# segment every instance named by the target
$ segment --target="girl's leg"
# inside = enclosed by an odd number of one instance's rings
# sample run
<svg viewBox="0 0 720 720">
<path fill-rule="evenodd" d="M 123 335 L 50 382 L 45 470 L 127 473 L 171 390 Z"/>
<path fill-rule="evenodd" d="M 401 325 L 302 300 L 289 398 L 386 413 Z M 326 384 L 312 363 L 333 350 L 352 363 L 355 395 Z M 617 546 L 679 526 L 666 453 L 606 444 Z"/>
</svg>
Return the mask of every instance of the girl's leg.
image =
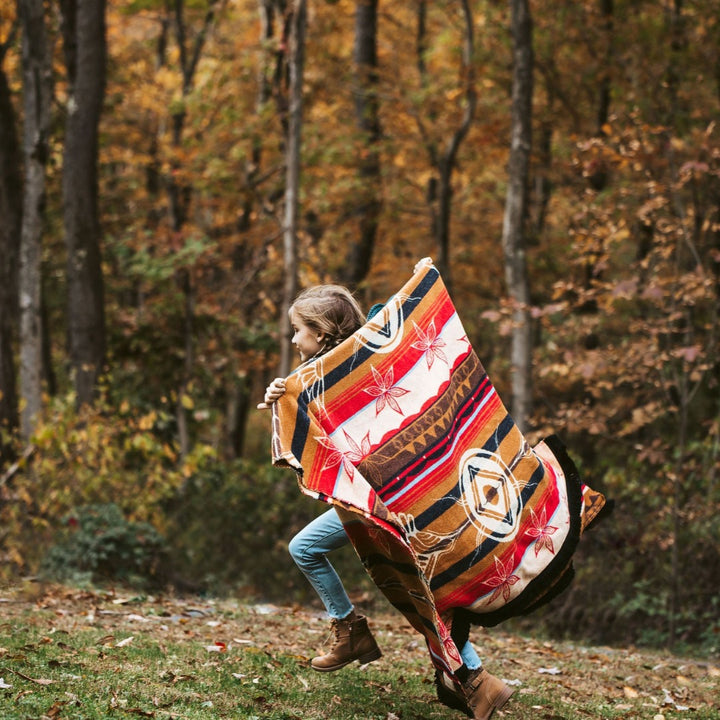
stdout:
<svg viewBox="0 0 720 720">
<path fill-rule="evenodd" d="M 332 508 L 313 520 L 289 542 L 289 551 L 295 562 L 316 591 L 331 618 L 340 619 L 347 617 L 353 610 L 353 606 L 338 575 L 325 555 L 329 552 L 340 548 L 349 543 L 349 539 L 335 510 Z"/>
<path fill-rule="evenodd" d="M 335 509 L 330 509 L 310 523 L 290 541 L 289 550 L 296 563 L 316 590 L 332 620 L 333 644 L 329 652 L 312 659 L 311 666 L 314 670 L 325 672 L 335 671 L 356 660 L 365 663 L 378 659 L 382 654 L 369 628 L 365 617 L 357 615 L 337 574 L 325 555 L 330 551 L 337 549 L 350 542 Z"/>
<path fill-rule="evenodd" d="M 460 650 L 461 657 L 466 667 L 471 671 L 479 669 L 482 665 L 482 661 L 470 641 L 468 640 Z"/>
</svg>

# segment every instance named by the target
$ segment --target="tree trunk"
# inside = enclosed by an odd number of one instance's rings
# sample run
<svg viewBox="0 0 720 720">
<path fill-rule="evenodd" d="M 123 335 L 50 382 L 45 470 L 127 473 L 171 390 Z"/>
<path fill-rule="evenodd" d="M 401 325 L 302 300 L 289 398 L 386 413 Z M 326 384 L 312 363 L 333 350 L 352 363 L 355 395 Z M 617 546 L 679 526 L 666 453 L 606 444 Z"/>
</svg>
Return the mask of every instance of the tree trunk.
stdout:
<svg viewBox="0 0 720 720">
<path fill-rule="evenodd" d="M 283 233 L 283 250 L 285 277 L 280 327 L 281 337 L 280 374 L 284 376 L 290 372 L 292 356 L 290 325 L 287 311 L 295 296 L 297 289 L 297 255 L 296 244 L 301 162 L 302 98 L 302 88 L 304 68 L 304 50 L 307 16 L 306 0 L 295 0 L 294 4 L 289 41 L 289 75 L 290 79 L 289 98 L 288 127 L 286 149 L 286 168 L 285 215 Z"/>
<path fill-rule="evenodd" d="M 679 404 L 675 455 L 677 459 L 672 484 L 672 523 L 670 553 L 671 576 L 669 580 L 668 615 L 668 645 L 672 648 L 677 640 L 680 608 L 681 569 L 685 549 L 680 546 L 682 523 L 680 508 L 686 474 L 684 466 L 687 439 L 688 417 L 691 398 L 687 368 L 683 365 L 678 371 L 675 381 Z M 674 189 L 679 186 L 679 173 L 672 143 L 680 110 L 680 87 L 682 71 L 681 54 L 687 42 L 685 34 L 685 20 L 683 10 L 683 0 L 674 0 L 669 11 L 671 37 L 666 74 L 667 109 L 665 114 L 667 158 Z M 671 194 L 672 202 L 678 217 L 683 217 L 684 211 L 678 193 L 674 190 Z M 681 268 L 680 245 L 678 245 L 676 267 Z M 689 333 L 682 344 L 687 347 L 692 341 Z"/>
<path fill-rule="evenodd" d="M 19 265 L 20 357 L 20 395 L 24 402 L 20 417 L 21 435 L 26 442 L 30 439 L 41 407 L 42 334 L 41 329 L 41 249 L 46 193 L 46 173 L 52 92 L 51 53 L 49 48 L 42 0 L 19 0 L 18 8 L 22 29 L 23 104 L 24 122 L 23 148 L 24 164 L 23 208 Z"/>
<path fill-rule="evenodd" d="M 531 339 L 530 296 L 527 272 L 525 226 L 529 164 L 532 135 L 533 56 L 532 41 L 532 24 L 528 0 L 510 0 L 513 43 L 513 69 L 511 127 L 511 143 L 508 168 L 508 187 L 504 217 L 502 241 L 504 253 L 505 277 L 513 309 L 513 326 L 511 355 L 512 367 L 512 399 L 511 406 L 514 419 L 521 431 L 527 429 L 532 406 L 531 357 Z"/>
<path fill-rule="evenodd" d="M 22 162 L 17 135 L 17 122 L 11 99 L 11 91 L 2 65 L 10 39 L 0 49 L 0 218 L 4 219 L 0 225 L 0 459 L 9 460 L 9 445 L 4 442 L 7 433 L 12 433 L 18 426 L 18 411 L 15 358 L 15 342 L 18 326 L 18 263 L 22 215 Z"/>
<path fill-rule="evenodd" d="M 174 0 L 173 6 L 175 31 L 178 48 L 181 75 L 183 104 L 172 114 L 172 143 L 175 148 L 182 147 L 186 113 L 184 106 L 185 99 L 192 91 L 196 71 L 207 37 L 207 33 L 215 18 L 217 2 L 211 2 L 206 10 L 203 22 L 192 43 L 188 42 L 184 10 L 184 0 Z M 191 268 L 183 268 L 176 273 L 176 281 L 181 289 L 184 299 L 184 318 L 183 339 L 184 343 L 183 364 L 177 395 L 176 412 L 181 457 L 185 458 L 192 448 L 187 420 L 188 392 L 192 379 L 194 363 L 194 330 L 195 292 Z M 166 181 L 172 231 L 180 242 L 189 211 L 192 194 L 192 187 L 180 185 L 171 174 Z M 164 60 L 164 53 L 161 49 L 157 57 Z"/>
<path fill-rule="evenodd" d="M 599 101 L 597 119 L 597 135 L 604 135 L 603 127 L 608 123 L 611 98 L 611 74 L 610 70 L 613 57 L 614 6 L 614 0 L 600 0 L 605 44 L 605 52 L 603 58 L 603 66 L 600 77 Z"/>
<path fill-rule="evenodd" d="M 63 174 L 63 197 L 65 236 L 67 249 L 68 333 L 70 356 L 78 405 L 92 403 L 98 377 L 102 371 L 105 355 L 105 327 L 103 279 L 101 263 L 100 228 L 98 213 L 98 128 L 104 100 L 106 65 L 105 0 L 62 0 L 63 31 L 69 88 Z"/>
<path fill-rule="evenodd" d="M 356 124 L 362 137 L 363 147 L 359 158 L 357 204 L 354 214 L 359 218 L 359 232 L 357 240 L 351 245 L 346 256 L 342 280 L 351 287 L 356 287 L 368 274 L 372 257 L 382 205 L 381 194 L 381 173 L 379 143 L 381 134 L 378 97 L 377 18 L 378 0 L 360 0 L 356 3 L 354 56 L 355 70 L 355 83 L 353 89 L 355 105 Z"/>
<path fill-rule="evenodd" d="M 461 76 L 464 104 L 463 115 L 459 125 L 446 144 L 443 152 L 439 155 L 435 142 L 427 139 L 429 135 L 418 118 L 421 128 L 421 134 L 426 140 L 426 149 L 438 173 L 438 177 L 433 179 L 428 188 L 428 200 L 431 209 L 432 227 L 436 242 L 437 254 L 435 263 L 448 289 L 452 290 L 452 280 L 450 262 L 450 228 L 452 197 L 452 178 L 457 162 L 458 151 L 470 128 L 474 118 L 477 102 L 475 83 L 473 18 L 469 0 L 462 0 L 461 5 L 464 19 Z M 425 66 L 424 62 L 426 7 L 422 1 L 418 7 L 418 26 L 416 44 L 418 55 L 418 65 L 421 75 L 421 84 L 426 85 Z"/>
<path fill-rule="evenodd" d="M 244 451 L 247 423 L 249 412 L 252 406 L 251 399 L 252 379 L 254 372 L 249 374 L 238 375 L 233 387 L 231 388 L 227 399 L 226 410 L 225 457 L 231 460 L 242 456 Z"/>
</svg>

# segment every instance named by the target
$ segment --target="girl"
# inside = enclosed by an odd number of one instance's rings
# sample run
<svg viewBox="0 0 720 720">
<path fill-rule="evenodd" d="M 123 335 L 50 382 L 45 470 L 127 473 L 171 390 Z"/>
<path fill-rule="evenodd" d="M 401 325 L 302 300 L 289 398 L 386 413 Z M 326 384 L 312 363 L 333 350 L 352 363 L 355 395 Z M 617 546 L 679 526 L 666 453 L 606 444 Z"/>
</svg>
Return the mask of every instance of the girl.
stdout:
<svg viewBox="0 0 720 720">
<path fill-rule="evenodd" d="M 311 522 L 290 541 L 289 550 L 294 560 L 320 597 L 331 620 L 334 641 L 329 652 L 311 660 L 312 669 L 325 672 L 337 670 L 355 660 L 365 663 L 381 658 L 381 652 L 368 626 L 366 618 L 357 614 L 337 573 L 327 558 L 327 553 L 348 544 L 349 539 L 335 510 L 331 508 Z M 296 347 L 303 362 L 310 361 L 338 345 L 363 325 L 365 319 L 357 301 L 345 287 L 334 285 L 322 285 L 302 291 L 288 311 L 293 332 L 292 344 Z M 266 389 L 264 400 L 257 408 L 268 409 L 285 391 L 285 378 L 276 378 Z"/>
<path fill-rule="evenodd" d="M 330 618 L 334 640 L 330 652 L 312 659 L 311 668 L 324 672 L 335 671 L 356 660 L 365 663 L 381 658 L 381 652 L 368 626 L 366 618 L 357 614 L 339 577 L 327 557 L 328 553 L 349 543 L 349 539 L 335 510 L 331 508 L 311 522 L 290 541 L 289 550 L 294 560 L 320 597 Z M 298 296 L 288 312 L 294 335 L 292 341 L 304 363 L 314 359 L 338 345 L 362 326 L 366 320 L 357 302 L 348 289 L 337 285 L 322 285 L 307 289 Z M 438 686 L 438 693 L 441 700 L 479 720 L 486 720 L 509 696 L 510 691 L 503 682 L 483 670 L 481 660 L 468 640 L 460 651 L 462 659 L 463 695 L 458 694 L 452 685 Z M 258 409 L 267 409 L 284 394 L 286 386 L 284 378 L 276 378 L 266 389 L 263 403 L 258 404 Z M 383 306 L 377 305 L 370 310 L 369 318 Z"/>
</svg>

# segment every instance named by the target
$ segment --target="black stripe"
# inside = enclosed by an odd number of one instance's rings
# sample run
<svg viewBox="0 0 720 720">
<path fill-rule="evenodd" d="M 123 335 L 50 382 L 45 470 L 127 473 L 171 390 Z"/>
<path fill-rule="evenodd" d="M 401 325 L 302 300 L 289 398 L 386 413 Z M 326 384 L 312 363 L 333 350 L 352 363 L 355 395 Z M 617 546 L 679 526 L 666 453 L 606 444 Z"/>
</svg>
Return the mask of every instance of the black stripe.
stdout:
<svg viewBox="0 0 720 720">
<path fill-rule="evenodd" d="M 491 627 L 511 617 L 520 615 L 533 610 L 553 598 L 568 586 L 574 574 L 571 562 L 581 535 L 581 513 L 582 495 L 581 482 L 578 470 L 559 438 L 553 435 L 545 439 L 545 443 L 558 461 L 566 478 L 570 519 L 569 533 L 565 541 L 545 570 L 530 582 L 520 595 L 495 612 L 489 613 L 474 613 L 464 609 L 457 609 L 454 614 L 454 621 Z"/>
<path fill-rule="evenodd" d="M 299 394 L 298 401 L 298 406 L 291 444 L 291 452 L 296 458 L 301 459 L 308 434 L 310 425 L 307 408 L 309 403 L 318 396 L 322 388 L 328 389 L 351 373 L 357 366 L 361 365 L 370 357 L 376 353 L 362 345 L 356 352 L 324 376 L 323 381 L 318 381 Z M 407 298 L 402 306 L 404 321 L 408 319 L 439 278 L 438 271 L 432 268 L 426 275 L 415 290 L 415 294 Z"/>
<path fill-rule="evenodd" d="M 449 493 L 432 505 L 425 511 L 415 518 L 415 528 L 422 530 L 435 521 L 447 510 L 456 504 L 459 500 L 461 493 L 460 483 L 458 482 Z M 499 446 L 513 429 L 515 424 L 511 416 L 507 414 L 498 425 L 497 429 L 485 444 L 482 449 L 488 452 L 494 453 L 498 450 Z"/>
<path fill-rule="evenodd" d="M 504 540 L 488 537 L 469 553 L 442 572 L 431 579 L 431 588 L 435 590 L 454 580 L 466 572 L 474 565 L 495 551 L 497 547 L 505 542 Z M 539 483 L 545 473 L 544 465 L 540 464 L 522 489 L 520 496 L 523 507 L 528 503 L 537 489 Z M 509 513 L 503 518 L 508 522 Z"/>
<path fill-rule="evenodd" d="M 421 474 L 428 465 L 434 462 L 445 454 L 449 445 L 453 442 L 464 420 L 473 412 L 476 405 L 493 389 L 487 374 L 482 374 L 477 384 L 471 388 L 463 403 L 457 410 L 450 430 L 430 444 L 423 453 L 423 458 L 419 463 L 417 457 L 413 457 L 396 475 L 392 481 L 382 487 L 379 497 L 384 501 L 398 491 L 414 477 Z"/>
</svg>

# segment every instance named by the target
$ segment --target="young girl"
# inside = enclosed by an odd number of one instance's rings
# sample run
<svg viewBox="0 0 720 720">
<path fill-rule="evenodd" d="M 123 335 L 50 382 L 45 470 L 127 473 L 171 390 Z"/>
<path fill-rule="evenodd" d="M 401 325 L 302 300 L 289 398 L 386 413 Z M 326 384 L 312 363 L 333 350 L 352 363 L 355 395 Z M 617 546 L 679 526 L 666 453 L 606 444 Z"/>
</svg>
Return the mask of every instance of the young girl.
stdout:
<svg viewBox="0 0 720 720">
<path fill-rule="evenodd" d="M 349 539 L 335 510 L 331 508 L 311 522 L 290 541 L 289 550 L 294 560 L 320 597 L 331 620 L 334 639 L 331 649 L 327 654 L 312 658 L 311 665 L 313 669 L 324 672 L 337 670 L 355 660 L 365 663 L 378 659 L 381 653 L 364 617 L 357 614 L 337 573 L 327 558 L 327 553 L 349 543 Z M 321 285 L 302 291 L 288 311 L 293 332 L 292 344 L 296 347 L 303 362 L 310 361 L 338 345 L 363 325 L 365 318 L 356 300 L 345 287 L 334 285 Z M 285 378 L 276 378 L 266 389 L 264 400 L 258 407 L 262 409 L 269 408 L 285 391 Z"/>
<path fill-rule="evenodd" d="M 341 548 L 350 542 L 336 511 L 332 508 L 311 522 L 290 541 L 289 550 L 294 560 L 319 595 L 331 620 L 334 641 L 329 652 L 311 660 L 312 669 L 325 672 L 337 670 L 356 660 L 365 663 L 378 659 L 381 653 L 364 617 L 357 614 L 338 575 L 327 557 L 328 552 Z M 365 318 L 356 300 L 345 287 L 334 285 L 322 285 L 307 289 L 298 296 L 288 312 L 294 334 L 292 341 L 304 363 L 312 360 L 338 345 L 365 323 Z M 468 640 L 459 652 L 464 662 L 463 676 L 467 678 L 465 696 L 460 698 L 462 709 L 475 718 L 488 719 L 495 708 L 500 694 L 509 692 L 504 683 L 483 670 L 481 660 Z M 285 378 L 276 378 L 266 389 L 263 403 L 258 404 L 258 409 L 269 409 L 285 392 Z M 453 687 L 438 688 L 443 702 L 452 701 Z M 381 306 L 373 306 L 371 316 Z"/>
</svg>

